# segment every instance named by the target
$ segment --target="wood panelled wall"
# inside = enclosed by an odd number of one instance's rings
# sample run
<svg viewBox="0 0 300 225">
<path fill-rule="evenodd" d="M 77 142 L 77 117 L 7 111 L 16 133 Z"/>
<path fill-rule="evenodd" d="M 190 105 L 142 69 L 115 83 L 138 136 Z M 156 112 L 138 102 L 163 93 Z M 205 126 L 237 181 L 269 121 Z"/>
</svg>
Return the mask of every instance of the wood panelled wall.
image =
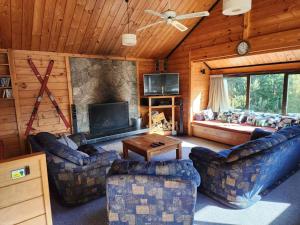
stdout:
<svg viewBox="0 0 300 225">
<path fill-rule="evenodd" d="M 194 30 L 169 57 L 168 62 L 170 71 L 180 72 L 181 76 L 181 89 L 183 97 L 185 101 L 185 127 L 188 131 L 190 115 L 191 100 L 189 87 L 191 87 L 191 62 L 204 62 L 209 60 L 229 58 L 230 57 L 237 57 L 236 48 L 238 42 L 244 39 L 248 40 L 251 44 L 250 55 L 281 51 L 285 50 L 300 49 L 300 1 L 290 0 L 280 1 L 282 0 L 253 0 L 253 6 L 252 11 L 244 15 L 227 17 L 222 14 L 222 0 L 211 10 L 211 15 L 203 20 Z"/>
<path fill-rule="evenodd" d="M 9 54 L 9 60 L 13 82 L 14 96 L 15 100 L 1 100 L 1 109 L 0 120 L 2 124 L 0 127 L 0 139 L 4 139 L 5 151 L 5 158 L 21 155 L 25 153 L 25 130 L 33 109 L 34 104 L 38 95 L 41 85 L 32 71 L 27 61 L 30 57 L 43 77 L 45 74 L 49 61 L 54 59 L 54 65 L 47 86 L 54 96 L 66 118 L 71 122 L 70 106 L 73 98 L 71 84 L 71 76 L 69 68 L 69 57 L 97 58 L 104 59 L 112 59 L 137 61 L 137 71 L 139 90 L 140 94 L 143 95 L 143 73 L 150 73 L 155 71 L 155 61 L 135 58 L 128 59 L 123 57 L 110 57 L 95 55 L 86 55 L 58 53 L 36 51 L 16 50 L 8 50 Z M 63 122 L 58 115 L 54 107 L 46 93 L 45 93 L 38 111 L 38 115 L 33 124 L 34 129 L 31 133 L 37 133 L 42 131 L 56 133 L 61 133 L 72 132 L 66 128 Z"/>
<path fill-rule="evenodd" d="M 18 98 L 19 105 L 16 112 L 20 114 L 20 135 L 22 140 L 25 139 L 24 134 L 37 97 L 40 89 L 41 85 L 35 76 L 27 61 L 30 57 L 43 77 L 44 76 L 49 62 L 54 59 L 54 64 L 47 86 L 54 96 L 66 118 L 70 121 L 70 107 L 68 85 L 68 79 L 66 57 L 60 54 L 45 52 L 32 52 L 19 50 L 15 50 L 11 52 L 13 60 L 12 65 L 14 69 L 16 78 L 15 83 L 17 91 L 15 98 Z M 40 106 L 38 112 L 37 117 L 33 124 L 33 129 L 31 133 L 37 133 L 43 131 L 58 133 L 71 132 L 65 126 L 63 122 L 58 115 L 53 105 L 45 92 Z"/>
</svg>

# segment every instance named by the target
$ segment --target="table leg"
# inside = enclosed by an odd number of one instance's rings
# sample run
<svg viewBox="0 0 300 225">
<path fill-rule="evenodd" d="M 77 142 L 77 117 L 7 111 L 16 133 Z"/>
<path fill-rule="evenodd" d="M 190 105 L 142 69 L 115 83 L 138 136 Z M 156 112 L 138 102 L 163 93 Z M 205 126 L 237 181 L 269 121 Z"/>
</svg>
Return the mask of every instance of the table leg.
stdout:
<svg viewBox="0 0 300 225">
<path fill-rule="evenodd" d="M 127 145 L 123 143 L 123 158 L 126 159 L 128 158 L 128 149 Z"/>
<path fill-rule="evenodd" d="M 176 151 L 176 159 L 182 159 L 182 147 L 181 143 L 179 144 L 178 145 Z"/>
</svg>

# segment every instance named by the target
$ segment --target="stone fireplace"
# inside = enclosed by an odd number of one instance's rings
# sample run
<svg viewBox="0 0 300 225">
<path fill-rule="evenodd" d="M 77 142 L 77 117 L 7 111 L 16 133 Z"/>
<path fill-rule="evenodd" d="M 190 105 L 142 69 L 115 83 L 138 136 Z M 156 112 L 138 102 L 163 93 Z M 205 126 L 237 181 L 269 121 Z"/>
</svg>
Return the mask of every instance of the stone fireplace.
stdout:
<svg viewBox="0 0 300 225">
<path fill-rule="evenodd" d="M 130 118 L 134 118 L 138 117 L 138 101 L 137 82 L 136 63 L 131 61 L 107 60 L 84 58 L 71 58 L 70 61 L 73 92 L 73 100 L 76 107 L 76 112 L 78 132 L 90 132 L 89 109 L 90 105 L 110 103 L 127 102 L 128 106 L 128 118 L 123 118 L 130 123 Z M 101 116 L 100 112 L 99 116 Z"/>
</svg>

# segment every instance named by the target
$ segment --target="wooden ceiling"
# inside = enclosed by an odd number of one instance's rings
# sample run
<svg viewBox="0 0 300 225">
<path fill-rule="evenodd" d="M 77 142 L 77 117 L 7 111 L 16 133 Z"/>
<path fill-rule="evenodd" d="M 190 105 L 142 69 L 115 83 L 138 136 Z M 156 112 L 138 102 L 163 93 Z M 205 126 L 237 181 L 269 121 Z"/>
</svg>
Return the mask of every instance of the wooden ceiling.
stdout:
<svg viewBox="0 0 300 225">
<path fill-rule="evenodd" d="M 183 33 L 167 25 L 163 24 L 143 31 L 138 33 L 138 44 L 134 47 L 123 47 L 121 44 L 121 34 L 127 32 L 126 20 L 127 22 L 126 5 L 125 0 L 0 0 L 0 48 L 8 48 L 29 50 L 50 51 L 72 53 L 126 56 L 146 58 L 164 58 L 178 44 L 197 23 L 200 19 L 193 19 L 182 21 L 190 29 Z M 162 11 L 167 10 L 168 6 L 167 0 L 129 0 L 130 16 L 130 31 L 135 32 L 137 28 L 149 24 L 158 20 L 158 18 L 144 13 L 144 9 L 152 9 L 158 11 Z M 172 9 L 174 9 L 180 14 L 197 11 L 209 10 L 216 0 L 171 0 Z"/>
<path fill-rule="evenodd" d="M 300 50 L 289 50 L 291 51 L 287 51 L 268 53 L 264 54 L 252 55 L 240 57 L 230 58 L 217 60 L 207 61 L 206 64 L 212 69 L 218 69 L 229 68 L 240 67 L 258 65 L 264 65 L 280 63 L 289 62 L 300 62 Z"/>
</svg>

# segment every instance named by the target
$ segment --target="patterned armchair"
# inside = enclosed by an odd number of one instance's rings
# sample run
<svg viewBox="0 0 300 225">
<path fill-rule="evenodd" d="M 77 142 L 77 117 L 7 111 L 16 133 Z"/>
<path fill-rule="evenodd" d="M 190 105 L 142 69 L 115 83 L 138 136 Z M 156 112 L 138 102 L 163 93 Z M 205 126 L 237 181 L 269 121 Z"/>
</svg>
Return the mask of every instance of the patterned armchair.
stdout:
<svg viewBox="0 0 300 225">
<path fill-rule="evenodd" d="M 195 167 L 201 175 L 202 181 L 200 190 L 220 202 L 234 208 L 246 208 L 250 206 L 261 199 L 260 195 L 282 178 L 289 174 L 295 169 L 297 169 L 300 161 L 300 126 L 293 127 L 285 128 L 271 135 L 265 137 L 250 141 L 249 142 L 218 153 L 208 149 L 199 147 L 193 148 L 189 158 L 193 160 Z"/>
<path fill-rule="evenodd" d="M 116 160 L 113 164 L 107 178 L 107 202 L 109 222 L 110 225 L 120 225 L 149 224 L 161 225 L 165 224 L 172 225 L 189 225 L 193 224 L 194 211 L 197 193 L 197 188 L 200 184 L 200 177 L 190 160 L 177 160 L 162 162 L 143 162 Z"/>
<path fill-rule="evenodd" d="M 30 146 L 33 151 L 45 151 L 47 159 L 48 172 L 50 185 L 58 194 L 63 204 L 70 205 L 81 204 L 105 194 L 106 183 L 105 178 L 113 161 L 119 158 L 119 155 L 114 151 L 106 151 L 103 149 L 97 149 L 90 145 L 83 145 L 79 147 L 80 151 L 71 149 L 67 146 L 59 143 L 54 135 L 47 133 L 40 133 L 34 136 L 30 135 L 28 139 Z M 77 143 L 81 144 L 85 143 L 83 138 L 84 136 L 77 135 L 72 137 Z M 87 154 L 82 154 L 83 151 Z"/>
</svg>

